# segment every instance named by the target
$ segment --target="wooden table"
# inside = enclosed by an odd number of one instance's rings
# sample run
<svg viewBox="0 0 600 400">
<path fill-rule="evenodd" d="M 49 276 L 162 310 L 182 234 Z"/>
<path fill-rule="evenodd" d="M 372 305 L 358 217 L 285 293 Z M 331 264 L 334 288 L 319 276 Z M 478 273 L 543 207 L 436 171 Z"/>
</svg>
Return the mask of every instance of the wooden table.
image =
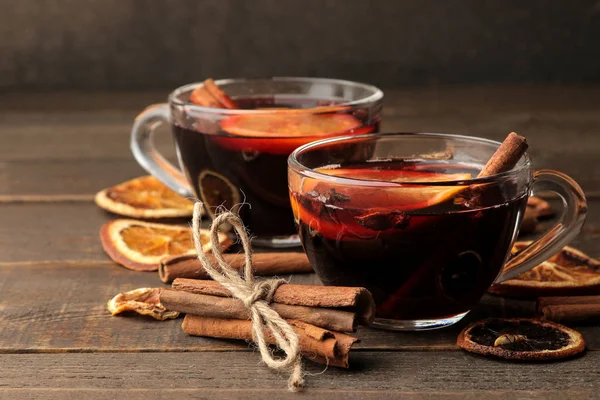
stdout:
<svg viewBox="0 0 600 400">
<path fill-rule="evenodd" d="M 130 124 L 137 112 L 149 103 L 162 101 L 167 93 L 141 93 L 37 94 L 12 94 L 0 97 L 0 365 L 0 398 L 21 399 L 36 397 L 79 398 L 237 398 L 296 397 L 285 391 L 286 376 L 276 374 L 260 364 L 257 352 L 245 343 L 186 336 L 180 328 L 181 320 L 158 322 L 149 319 L 110 317 L 105 302 L 119 292 L 146 286 L 159 286 L 156 273 L 137 273 L 113 264 L 102 251 L 98 235 L 99 226 L 112 217 L 93 205 L 93 194 L 100 189 L 143 174 L 128 150 Z M 351 356 L 351 370 L 329 369 L 321 375 L 321 366 L 308 366 L 307 393 L 308 398 L 395 398 L 400 397 L 449 398 L 588 398 L 597 395 L 600 384 L 600 327 L 579 327 L 589 345 L 587 355 L 571 361 L 540 364 L 524 364 L 498 361 L 461 352 L 455 345 L 456 334 L 469 322 L 487 316 L 526 316 L 532 314 L 533 302 L 487 296 L 476 310 L 454 328 L 421 333 L 396 333 L 362 328 L 358 333 L 362 340 Z M 454 87 L 421 89 L 410 88 L 386 92 L 384 131 L 441 131 L 481 136 L 499 140 L 512 130 L 528 136 L 536 167 L 560 169 L 575 178 L 589 195 L 588 221 L 574 245 L 594 256 L 600 256 L 600 190 L 600 87 Z M 165 134 L 159 145 L 171 152 L 169 136 Z"/>
</svg>

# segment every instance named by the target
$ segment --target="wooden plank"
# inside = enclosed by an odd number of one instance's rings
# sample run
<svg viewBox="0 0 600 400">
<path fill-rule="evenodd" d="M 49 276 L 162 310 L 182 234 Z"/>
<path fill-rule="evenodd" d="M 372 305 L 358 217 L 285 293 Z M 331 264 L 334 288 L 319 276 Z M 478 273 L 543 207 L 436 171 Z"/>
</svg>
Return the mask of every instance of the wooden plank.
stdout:
<svg viewBox="0 0 600 400">
<path fill-rule="evenodd" d="M 16 161 L 0 162 L 0 202 L 33 201 L 90 200 L 96 192 L 110 186 L 135 177 L 147 174 L 133 159 L 133 158 L 116 160 L 94 159 L 86 160 Z M 549 168 L 558 170 L 572 176 L 582 187 L 589 198 L 600 198 L 600 189 L 597 184 L 600 180 L 600 168 L 590 168 L 596 161 L 598 151 L 581 154 L 572 153 L 568 156 L 558 154 L 558 150 L 540 152 L 534 149 L 534 168 Z M 590 150 L 595 148 L 590 145 Z M 79 197 L 75 195 L 86 195 Z"/>
<path fill-rule="evenodd" d="M 500 140 L 510 131 L 517 131 L 530 138 L 533 151 L 543 155 L 552 150 L 556 153 L 547 159 L 551 161 L 557 156 L 563 157 L 570 152 L 589 154 L 598 146 L 595 136 L 600 119 L 597 110 L 597 88 L 571 86 L 549 87 L 464 87 L 435 87 L 386 90 L 383 123 L 383 131 L 432 131 L 467 134 Z M 0 133 L 3 141 L 0 151 L 0 160 L 81 159 L 99 158 L 120 159 L 131 159 L 128 147 L 129 134 L 134 117 L 147 105 L 167 98 L 166 93 L 124 93 L 84 95 L 78 94 L 40 94 L 46 101 L 24 102 L 21 94 L 5 95 L 0 103 Z M 172 153 L 168 134 L 159 134 L 157 138 L 166 151 Z M 578 140 L 563 140 L 575 136 Z"/>
<path fill-rule="evenodd" d="M 159 322 L 146 317 L 111 317 L 105 303 L 117 293 L 141 287 L 158 287 L 167 285 L 161 284 L 156 273 L 135 272 L 115 265 L 93 265 L 31 264 L 0 267 L 0 353 L 108 352 L 141 352 L 235 350 L 246 351 L 250 348 L 246 343 L 188 336 L 180 329 L 181 319 Z M 437 331 L 402 333 L 363 328 L 356 334 L 363 340 L 355 348 L 364 350 L 447 351 L 457 350 L 455 341 L 458 334 L 468 323 L 484 318 L 494 316 L 528 317 L 533 315 L 534 305 L 532 301 L 506 299 L 496 296 L 486 296 L 476 309 L 454 327 Z M 597 326 L 580 328 L 586 339 L 590 350 L 600 350 L 600 339 Z M 290 280 L 295 283 L 313 283 L 312 275 L 297 275 Z"/>
<path fill-rule="evenodd" d="M 574 110 L 596 111 L 600 100 L 599 84 L 581 85 L 446 85 L 412 86 L 392 88 L 383 88 L 385 103 L 389 116 L 412 114 L 428 115 L 443 112 L 460 112 L 467 107 L 476 111 L 530 112 L 540 109 L 564 113 Z M 91 111 L 116 111 L 135 112 L 151 104 L 166 101 L 170 90 L 159 90 L 147 91 L 72 91 L 36 92 L 34 102 L 31 93 L 21 91 L 4 93 L 0 100 L 0 114 L 31 113 L 41 112 L 48 113 L 64 112 L 83 113 Z"/>
<path fill-rule="evenodd" d="M 332 367 L 323 372 L 323 367 L 306 364 L 308 372 L 318 374 L 307 376 L 307 394 L 319 394 L 356 392 L 365 396 L 382 392 L 432 394 L 502 392 L 512 398 L 521 393 L 527 397 L 529 393 L 558 391 L 564 397 L 569 398 L 569 391 L 576 393 L 598 390 L 600 352 L 594 352 L 573 360 L 550 363 L 520 363 L 502 362 L 461 352 L 358 352 L 351 355 L 351 370 L 344 370 Z M 200 353 L 78 354 L 27 355 L 0 355 L 0 363 L 3 373 L 2 386 L 6 388 L 89 390 L 93 389 L 184 390 L 243 390 L 253 394 L 256 389 L 266 389 L 285 394 L 286 374 L 276 374 L 259 363 L 259 353 L 204 352 Z"/>
<path fill-rule="evenodd" d="M 95 193 L 103 189 L 147 173 L 132 158 L 128 160 L 66 160 L 44 161 L 17 161 L 0 163 L 0 202 L 31 201 L 41 201 L 45 199 L 58 201 L 71 199 L 85 201 L 92 201 Z"/>
<path fill-rule="evenodd" d="M 311 388 L 300 394 L 286 392 L 280 389 L 253 389 L 191 388 L 182 389 L 174 388 L 151 389 L 107 388 L 98 389 L 90 388 L 31 388 L 21 389 L 9 388 L 0 390 L 0 399 L 3 393 L 7 399 L 13 400 L 45 398 L 54 398 L 64 400 L 79 399 L 83 398 L 90 399 L 123 398 L 130 400 L 146 400 L 150 398 L 160 400 L 185 399 L 193 398 L 206 399 L 235 400 L 242 398 L 251 398 L 262 399 L 274 397 L 278 399 L 297 399 L 299 395 L 304 399 L 346 400 L 361 399 L 383 400 L 403 398 L 412 399 L 458 399 L 463 400 L 498 399 L 503 400 L 508 398 L 529 399 L 560 400 L 567 398 L 571 400 L 587 400 L 597 395 L 597 390 L 591 389 L 586 390 L 572 389 L 557 391 L 506 390 L 486 391 L 423 391 L 387 390 L 383 391 L 371 390 L 354 390 L 350 388 L 338 390 L 315 389 Z"/>
<path fill-rule="evenodd" d="M 105 188 L 139 176 L 148 174 L 131 158 L 130 160 L 87 160 L 23 161 L 0 162 L 0 203 L 25 202 L 92 201 L 95 193 Z M 588 154 L 576 156 L 577 164 L 563 157 L 555 157 L 550 161 L 548 153 L 535 159 L 536 166 L 540 168 L 546 166 L 568 174 L 576 179 L 590 200 L 600 199 L 600 189 L 597 183 L 600 182 L 600 169 L 589 168 L 596 162 L 596 155 Z"/>
<path fill-rule="evenodd" d="M 0 263 L 55 261 L 70 261 L 93 262 L 106 261 L 107 258 L 100 244 L 98 232 L 103 223 L 116 217 L 90 203 L 63 203 L 44 203 L 4 204 L 0 205 Z M 587 221 L 582 234 L 572 243 L 577 247 L 595 257 L 600 257 L 600 250 L 597 240 L 600 236 L 600 199 L 596 200 L 590 200 Z"/>
<path fill-rule="evenodd" d="M 5 113 L 13 116 L 22 113 L 41 113 L 54 114 L 62 112 L 78 113 L 95 112 L 136 112 L 143 109 L 151 104 L 167 101 L 169 90 L 161 90 L 113 91 L 97 91 L 88 90 L 84 91 L 62 91 L 38 92 L 34 93 L 23 91 L 4 93 L 0 100 L 0 113 Z"/>
<path fill-rule="evenodd" d="M 0 200 L 6 201 L 36 195 L 55 197 L 60 194 L 92 194 L 105 187 L 146 173 L 134 160 L 128 147 L 128 138 L 124 131 L 114 135 L 106 134 L 108 143 L 100 146 L 90 146 L 89 137 L 82 135 L 69 136 L 64 133 L 58 135 L 57 142 L 66 141 L 65 145 L 58 144 L 49 151 L 36 148 L 22 150 L 26 143 L 17 144 L 9 138 L 3 140 L 0 152 L 6 151 L 0 164 Z M 572 176 L 590 197 L 600 197 L 600 191 L 597 184 L 600 180 L 600 169 L 589 167 L 596 164 L 599 147 L 595 135 L 577 135 L 576 148 L 552 144 L 560 142 L 560 138 L 551 136 L 552 130 L 547 128 L 548 139 L 537 136 L 529 135 L 534 168 L 548 168 L 558 170 Z M 168 132 L 164 132 L 160 146 L 164 153 L 170 155 L 170 159 L 174 161 L 174 152 Z M 482 131 L 481 135 L 501 140 L 507 131 L 508 130 Z M 436 125 L 418 124 L 421 128 L 406 129 L 413 131 L 427 130 L 437 132 Z M 391 122 L 385 125 L 393 127 L 403 126 L 401 122 Z M 456 133 L 473 134 L 466 130 L 448 130 Z M 400 129 L 389 128 L 390 132 Z"/>
<path fill-rule="evenodd" d="M 2 142 L 0 149 L 0 159 L 4 161 L 15 160 L 53 160 L 132 159 L 129 147 L 129 135 L 133 121 L 137 113 L 107 112 L 73 114 L 63 113 L 56 114 L 30 114 L 14 116 L 0 116 L 0 135 Z M 549 152 L 569 160 L 568 153 L 589 154 L 599 147 L 594 135 L 600 122 L 600 117 L 596 111 L 580 111 L 550 116 L 547 111 L 527 113 L 507 113 L 499 111 L 488 111 L 482 115 L 478 109 L 471 109 L 468 104 L 463 104 L 466 108 L 460 113 L 444 113 L 395 115 L 392 109 L 384 112 L 382 131 L 393 132 L 441 132 L 483 137 L 501 141 L 510 131 L 516 131 L 526 136 L 531 141 L 531 150 L 536 157 Z M 174 155 L 169 129 L 162 126 L 156 136 L 158 148 L 169 157 Z M 578 140 L 564 140 L 564 137 L 574 137 Z"/>
<path fill-rule="evenodd" d="M 548 112 L 529 114 L 514 113 L 508 114 L 501 111 L 486 111 L 476 115 L 472 109 L 467 108 L 454 114 L 442 114 L 395 116 L 383 120 L 383 131 L 420 132 L 440 132 L 482 137 L 498 141 L 502 141 L 509 132 L 515 131 L 527 137 L 530 146 L 529 151 L 533 161 L 533 167 L 558 170 L 570 176 L 580 184 L 585 192 L 597 197 L 600 192 L 598 185 L 600 181 L 600 169 L 591 167 L 597 163 L 597 155 L 600 150 L 597 134 L 600 123 L 600 113 L 581 112 L 548 114 Z"/>
<path fill-rule="evenodd" d="M 136 116 L 141 109 L 127 112 L 117 111 L 107 111 L 72 113 L 66 112 L 44 113 L 22 113 L 0 114 L 0 135 L 1 139 L 0 154 L 0 161 L 17 160 L 85 160 L 94 159 L 127 160 L 133 159 L 129 146 L 131 127 Z M 157 147 L 167 156 L 175 156 L 169 127 L 162 125 L 155 136 Z"/>
<path fill-rule="evenodd" d="M 0 254 L 0 262 L 31 261 L 90 261 L 95 262 L 108 260 L 102 249 L 99 239 L 99 230 L 102 224 L 113 217 L 97 207 L 92 203 L 65 203 L 13 204 L 4 204 L 0 206 L 0 245 L 2 250 Z"/>
</svg>

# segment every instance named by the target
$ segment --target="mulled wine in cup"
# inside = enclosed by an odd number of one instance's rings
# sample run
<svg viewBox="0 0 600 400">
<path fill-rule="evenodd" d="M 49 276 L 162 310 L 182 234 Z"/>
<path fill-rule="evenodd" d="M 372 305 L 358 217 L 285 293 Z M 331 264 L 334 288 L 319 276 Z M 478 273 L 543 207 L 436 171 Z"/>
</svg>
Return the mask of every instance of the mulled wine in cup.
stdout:
<svg viewBox="0 0 600 400">
<path fill-rule="evenodd" d="M 375 87 L 359 83 L 332 79 L 302 78 L 273 78 L 268 79 L 231 79 L 187 85 L 176 89 L 169 97 L 169 103 L 150 107 L 138 116 L 132 130 L 131 144 L 133 153 L 140 165 L 172 189 L 186 197 L 195 197 L 203 201 L 210 216 L 220 207 L 238 212 L 255 238 L 253 244 L 274 247 L 299 246 L 292 216 L 287 189 L 287 157 L 298 146 L 327 137 L 378 132 L 383 93 Z M 155 125 L 165 122 L 171 124 L 178 156 L 180 169 L 172 165 L 154 149 L 151 138 Z"/>
<path fill-rule="evenodd" d="M 485 139 L 443 134 L 370 134 L 326 139 L 300 147 L 291 154 L 288 163 L 290 197 L 302 244 L 314 269 L 325 285 L 360 286 L 370 289 L 377 305 L 376 327 L 401 330 L 419 330 L 443 327 L 456 323 L 474 307 L 492 283 L 512 278 L 535 266 L 562 248 L 581 230 L 586 212 L 586 200 L 578 184 L 562 173 L 549 170 L 532 171 L 528 154 L 523 155 L 512 169 L 498 174 L 476 178 L 486 163 L 501 144 Z M 531 189 L 556 192 L 563 201 L 564 210 L 558 223 L 541 238 L 515 255 L 510 255 Z"/>
</svg>

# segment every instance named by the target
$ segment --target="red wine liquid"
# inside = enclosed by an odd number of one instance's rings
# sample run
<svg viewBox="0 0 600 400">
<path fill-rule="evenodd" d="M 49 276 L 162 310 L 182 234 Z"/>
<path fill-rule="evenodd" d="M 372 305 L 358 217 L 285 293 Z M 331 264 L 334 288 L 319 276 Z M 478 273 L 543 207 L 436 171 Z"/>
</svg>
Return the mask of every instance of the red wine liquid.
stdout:
<svg viewBox="0 0 600 400">
<path fill-rule="evenodd" d="M 239 191 L 241 200 L 248 204 L 239 209 L 240 215 L 252 234 L 260 237 L 283 236 L 297 234 L 289 201 L 287 177 L 287 158 L 296 147 L 314 140 L 306 137 L 289 139 L 270 138 L 268 133 L 261 136 L 246 136 L 229 132 L 224 127 L 237 123 L 234 117 L 217 122 L 201 121 L 194 122 L 191 129 L 174 124 L 172 128 L 182 166 L 192 185 L 196 196 L 210 207 L 222 206 L 229 210 L 235 205 L 230 202 L 230 197 L 217 194 L 225 186 L 230 185 Z M 291 108 L 304 108 L 336 104 L 334 100 L 299 97 L 295 98 L 278 97 L 234 99 L 241 108 L 248 109 L 282 107 Z M 370 125 L 368 113 L 361 114 L 361 110 L 355 110 L 351 116 L 362 125 L 353 133 L 378 132 L 379 121 Z M 215 172 L 219 178 L 226 182 L 217 187 L 205 186 L 203 192 L 208 195 L 202 196 L 200 177 L 203 171 Z"/>
<path fill-rule="evenodd" d="M 380 189 L 361 194 L 355 187 L 327 183 L 322 181 L 302 193 L 293 192 L 291 196 L 302 242 L 310 261 L 324 283 L 328 285 L 363 286 L 371 290 L 377 305 L 377 317 L 404 320 L 440 319 L 459 315 L 470 310 L 496 278 L 504 263 L 526 204 L 524 196 L 505 201 L 504 196 L 512 190 L 508 182 L 501 188 L 488 188 L 482 200 L 487 206 L 477 207 L 468 204 L 469 190 L 444 191 L 428 188 L 392 192 Z M 476 177 L 478 170 L 466 165 L 434 163 L 428 160 L 420 163 L 388 162 L 344 165 L 341 173 L 331 170 L 334 175 L 356 178 L 383 180 L 396 178 L 418 180 L 443 180 L 444 175 L 449 176 L 446 180 L 465 179 L 461 174 L 468 173 Z"/>
</svg>

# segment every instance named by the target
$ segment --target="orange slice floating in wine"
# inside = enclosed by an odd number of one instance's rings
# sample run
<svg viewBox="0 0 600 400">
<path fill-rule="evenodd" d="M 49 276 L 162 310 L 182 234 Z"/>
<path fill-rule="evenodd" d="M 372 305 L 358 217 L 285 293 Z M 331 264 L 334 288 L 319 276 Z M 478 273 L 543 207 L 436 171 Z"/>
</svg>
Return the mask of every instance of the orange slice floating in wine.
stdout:
<svg viewBox="0 0 600 400">
<path fill-rule="evenodd" d="M 224 119 L 221 123 L 221 129 L 232 136 L 216 136 L 212 138 L 220 145 L 233 150 L 249 152 L 261 152 L 273 154 L 290 154 L 293 150 L 302 145 L 325 137 L 349 134 L 357 134 L 368 133 L 374 131 L 374 126 L 365 126 L 357 119 L 350 115 L 341 113 L 333 114 L 316 114 L 309 112 L 290 112 L 296 110 L 286 110 L 280 113 L 235 115 Z"/>
<path fill-rule="evenodd" d="M 317 172 L 329 175 L 351 179 L 395 183 L 408 183 L 409 185 L 396 187 L 364 188 L 353 186 L 333 183 L 332 187 L 338 192 L 348 196 L 352 199 L 352 203 L 391 208 L 403 211 L 415 210 L 433 206 L 449 200 L 453 198 L 467 187 L 463 185 L 454 186 L 434 185 L 437 183 L 455 181 L 463 181 L 471 179 L 471 173 L 456 173 L 450 174 L 434 172 L 407 170 L 349 169 L 340 168 L 334 169 L 317 169 Z M 325 183 L 317 183 L 317 185 L 325 185 Z M 422 183 L 416 186 L 410 184 Z M 307 187 L 302 188 L 306 191 Z"/>
<path fill-rule="evenodd" d="M 111 259 L 129 269 L 140 271 L 156 271 L 161 259 L 168 256 L 191 254 L 196 254 L 192 238 L 192 232 L 190 228 L 183 226 L 153 223 L 124 219 L 118 219 L 104 223 L 100 233 L 102 244 L 104 249 Z M 201 230 L 201 238 L 204 251 L 208 253 L 211 249 L 209 230 Z M 225 234 L 219 233 L 219 243 L 224 250 L 233 243 Z"/>
<path fill-rule="evenodd" d="M 223 175 L 208 169 L 203 169 L 199 175 L 198 182 L 201 198 L 204 204 L 204 208 L 209 215 L 214 219 L 217 208 L 222 208 L 226 210 L 230 210 L 237 213 L 239 209 L 241 201 L 241 196 L 240 192 L 232 182 Z"/>
<path fill-rule="evenodd" d="M 193 212 L 193 202 L 179 195 L 168 188 L 154 177 L 150 176 L 143 176 L 120 184 L 110 188 L 103 190 L 96 194 L 95 201 L 98 206 L 113 213 L 129 217 L 147 219 L 191 217 Z"/>
</svg>

